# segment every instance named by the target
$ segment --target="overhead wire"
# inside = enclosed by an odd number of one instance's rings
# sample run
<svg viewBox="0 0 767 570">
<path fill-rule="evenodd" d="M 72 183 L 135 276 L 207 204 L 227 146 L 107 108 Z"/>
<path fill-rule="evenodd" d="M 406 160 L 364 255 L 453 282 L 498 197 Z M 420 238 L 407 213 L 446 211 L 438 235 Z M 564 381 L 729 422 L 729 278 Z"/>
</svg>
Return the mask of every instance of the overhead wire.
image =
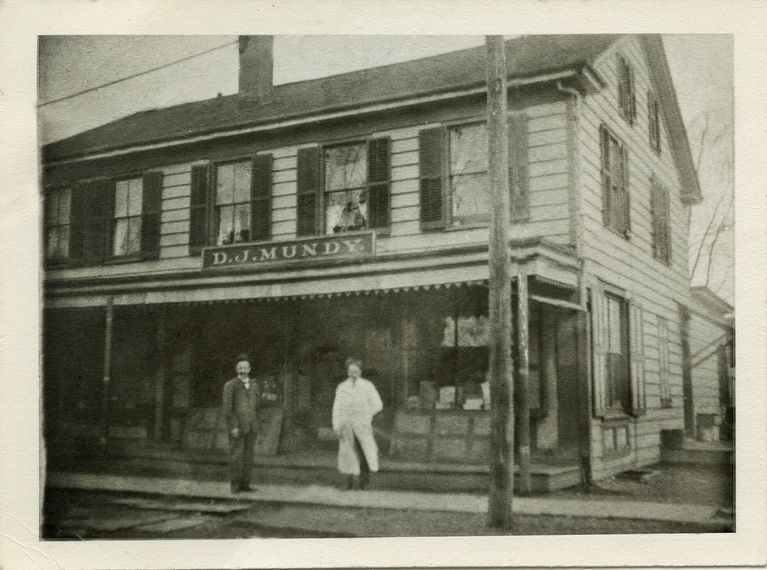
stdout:
<svg viewBox="0 0 767 570">
<path fill-rule="evenodd" d="M 43 102 L 37 105 L 38 108 L 67 100 L 107 87 L 163 69 L 224 48 L 236 44 L 238 41 L 232 41 L 209 49 L 186 56 L 170 62 L 126 76 L 70 94 Z"/>
</svg>

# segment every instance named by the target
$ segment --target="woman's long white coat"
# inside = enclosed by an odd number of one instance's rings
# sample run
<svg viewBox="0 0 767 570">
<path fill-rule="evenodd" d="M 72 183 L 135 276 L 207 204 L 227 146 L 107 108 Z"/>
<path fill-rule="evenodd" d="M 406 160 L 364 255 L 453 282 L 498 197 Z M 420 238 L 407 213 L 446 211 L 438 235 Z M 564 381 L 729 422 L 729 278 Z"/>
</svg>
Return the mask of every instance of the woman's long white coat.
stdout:
<svg viewBox="0 0 767 570">
<path fill-rule="evenodd" d="M 355 382 L 348 378 L 337 386 L 333 408 L 332 424 L 335 432 L 339 434 L 338 468 L 341 473 L 355 475 L 360 474 L 360 461 L 355 450 L 354 437 L 358 439 L 362 450 L 371 472 L 378 472 L 378 451 L 372 428 L 372 417 L 383 409 L 383 404 L 373 383 L 360 377 Z"/>
</svg>

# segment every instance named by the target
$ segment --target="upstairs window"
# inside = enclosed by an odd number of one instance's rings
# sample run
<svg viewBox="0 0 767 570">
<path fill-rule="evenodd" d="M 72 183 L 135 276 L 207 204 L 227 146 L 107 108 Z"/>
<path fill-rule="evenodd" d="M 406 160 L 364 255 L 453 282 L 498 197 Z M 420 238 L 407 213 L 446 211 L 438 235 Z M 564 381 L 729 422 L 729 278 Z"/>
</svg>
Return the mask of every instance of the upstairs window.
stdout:
<svg viewBox="0 0 767 570">
<path fill-rule="evenodd" d="M 603 194 L 603 222 L 605 226 L 628 238 L 630 230 L 630 206 L 629 187 L 628 154 L 624 145 L 603 125 L 600 130 L 601 148 L 601 170 Z"/>
<path fill-rule="evenodd" d="M 141 252 L 142 209 L 143 187 L 141 178 L 126 180 L 115 181 L 112 223 L 112 255 L 116 257 L 132 255 Z"/>
<path fill-rule="evenodd" d="M 651 182 L 651 210 L 653 229 L 653 253 L 655 258 L 667 264 L 671 263 L 671 239 L 670 216 L 670 198 L 668 189 L 661 185 L 653 175 Z"/>
<path fill-rule="evenodd" d="M 325 170 L 324 200 L 325 206 L 325 233 L 329 234 L 362 230 L 368 228 L 367 163 L 367 146 L 364 142 L 326 148 L 324 154 Z"/>
<path fill-rule="evenodd" d="M 449 140 L 449 186 L 452 208 L 452 225 L 488 222 L 490 212 L 490 195 L 487 178 L 488 162 L 488 136 L 486 124 L 480 123 L 448 128 Z"/>
<path fill-rule="evenodd" d="M 61 260 L 69 257 L 71 198 L 71 189 L 67 188 L 50 192 L 45 198 L 45 224 L 46 258 L 50 260 Z"/>
<path fill-rule="evenodd" d="M 649 140 L 651 148 L 657 153 L 661 154 L 661 125 L 660 108 L 659 103 L 655 95 L 652 91 L 648 91 L 648 116 Z"/>
<path fill-rule="evenodd" d="M 636 103 L 634 73 L 633 68 L 626 58 L 619 54 L 617 62 L 618 88 L 618 103 L 621 114 L 628 123 L 633 125 L 636 118 Z"/>
<path fill-rule="evenodd" d="M 215 204 L 215 245 L 223 245 L 235 243 L 246 242 L 250 241 L 251 213 L 251 161 L 242 161 L 218 165 L 216 169 Z"/>
</svg>

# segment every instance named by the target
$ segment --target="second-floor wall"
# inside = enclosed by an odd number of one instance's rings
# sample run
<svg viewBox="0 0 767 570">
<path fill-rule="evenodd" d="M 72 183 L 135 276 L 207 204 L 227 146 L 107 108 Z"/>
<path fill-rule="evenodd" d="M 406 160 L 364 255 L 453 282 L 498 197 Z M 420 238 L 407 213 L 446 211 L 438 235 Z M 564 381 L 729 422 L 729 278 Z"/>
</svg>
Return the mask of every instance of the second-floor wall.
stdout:
<svg viewBox="0 0 767 570">
<path fill-rule="evenodd" d="M 70 245 L 52 237 L 66 232 L 52 227 L 78 207 L 74 195 L 81 190 L 82 182 L 70 173 L 59 175 L 54 167 L 46 178 L 48 252 L 63 254 L 46 272 L 50 279 L 147 274 L 199 269 L 201 265 L 194 216 L 205 216 L 203 246 L 250 240 L 251 221 L 256 217 L 252 197 L 265 191 L 258 186 L 264 175 L 252 169 L 268 164 L 267 201 L 268 239 L 275 242 L 339 231 L 339 219 L 351 229 L 364 229 L 377 220 L 377 254 L 384 255 L 487 243 L 489 207 L 487 188 L 487 138 L 483 102 L 476 100 L 447 105 L 410 115 L 409 124 L 399 124 L 386 117 L 360 121 L 352 128 L 317 127 L 301 136 L 271 136 L 267 143 L 255 138 L 230 150 L 215 149 L 207 159 L 204 151 L 191 154 L 189 161 L 152 165 L 141 171 L 141 161 L 122 161 L 123 167 L 81 169 L 91 179 L 109 179 L 92 185 L 91 192 L 111 193 L 97 214 L 105 219 L 99 238 L 105 244 L 100 258 L 77 264 L 66 258 Z M 567 102 L 563 95 L 553 92 L 527 97 L 510 112 L 510 178 L 526 196 L 514 219 L 516 238 L 541 237 L 567 247 L 572 241 Z M 308 233 L 299 205 L 299 192 L 304 192 L 299 153 L 316 148 L 316 221 Z M 383 185 L 385 189 L 383 224 L 374 211 L 374 181 L 369 168 L 375 159 L 370 141 L 385 141 Z M 441 201 L 437 215 L 424 213 L 429 188 L 424 179 L 436 160 Z M 142 256 L 149 224 L 157 223 L 157 236 L 148 236 L 154 251 Z M 157 219 L 142 215 L 141 209 L 154 201 Z M 200 203 L 200 172 L 205 178 L 207 197 Z M 159 183 L 155 200 L 146 187 Z"/>
</svg>

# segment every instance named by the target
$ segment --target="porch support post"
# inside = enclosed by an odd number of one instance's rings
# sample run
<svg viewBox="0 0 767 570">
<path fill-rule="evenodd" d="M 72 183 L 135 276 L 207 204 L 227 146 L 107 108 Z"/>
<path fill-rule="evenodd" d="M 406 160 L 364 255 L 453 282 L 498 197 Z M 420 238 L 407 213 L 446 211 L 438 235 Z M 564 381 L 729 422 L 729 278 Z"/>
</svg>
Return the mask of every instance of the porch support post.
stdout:
<svg viewBox="0 0 767 570">
<path fill-rule="evenodd" d="M 158 363 L 156 372 L 155 389 L 154 424 L 154 440 L 161 440 L 163 436 L 163 430 L 165 406 L 165 396 L 167 349 L 167 310 L 165 305 L 161 305 L 159 311 L 157 327 Z"/>
<path fill-rule="evenodd" d="M 586 304 L 590 311 L 577 311 L 576 316 L 576 328 L 578 383 L 579 388 L 578 397 L 579 453 L 581 458 L 582 480 L 584 486 L 589 490 L 593 483 L 592 460 L 593 455 L 592 450 L 592 413 L 591 384 L 592 380 L 591 361 L 591 330 L 589 323 L 591 304 Z"/>
<path fill-rule="evenodd" d="M 512 529 L 512 504 L 514 476 L 514 416 L 511 344 L 512 321 L 511 314 L 511 262 L 509 248 L 509 230 L 510 208 L 508 167 L 507 70 L 503 36 L 486 36 L 487 59 L 488 177 L 492 207 L 489 235 L 489 313 L 490 329 L 489 352 L 489 379 L 491 398 L 491 430 L 490 485 L 488 511 L 488 526 L 508 530 Z"/>
<path fill-rule="evenodd" d="M 111 364 L 113 317 L 113 297 L 108 297 L 106 302 L 105 313 L 105 333 L 104 347 L 103 370 L 102 402 L 101 409 L 100 443 L 104 446 L 108 440 L 109 418 L 110 385 L 111 375 Z"/>
<path fill-rule="evenodd" d="M 520 267 L 517 275 L 518 289 L 518 309 L 517 313 L 518 341 L 518 381 L 516 386 L 517 402 L 517 446 L 519 461 L 519 473 L 520 477 L 519 492 L 524 495 L 528 495 L 532 492 L 530 462 L 530 421 L 528 388 L 529 380 L 529 307 L 528 278 Z"/>
<path fill-rule="evenodd" d="M 539 422 L 537 432 L 537 445 L 539 449 L 552 449 L 558 447 L 558 389 L 557 348 L 558 311 L 544 306 L 541 312 L 540 326 L 542 335 L 541 357 L 543 386 L 545 391 L 546 415 Z"/>
</svg>

